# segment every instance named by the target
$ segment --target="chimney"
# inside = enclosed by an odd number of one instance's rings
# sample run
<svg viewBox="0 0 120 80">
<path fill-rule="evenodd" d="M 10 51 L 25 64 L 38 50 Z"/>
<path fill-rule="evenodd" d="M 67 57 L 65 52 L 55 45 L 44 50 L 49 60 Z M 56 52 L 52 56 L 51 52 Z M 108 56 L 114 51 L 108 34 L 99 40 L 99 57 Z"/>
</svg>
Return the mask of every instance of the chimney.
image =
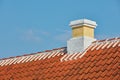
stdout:
<svg viewBox="0 0 120 80">
<path fill-rule="evenodd" d="M 67 52 L 71 54 L 74 53 L 83 52 L 92 42 L 96 40 L 94 37 L 94 29 L 95 29 L 97 25 L 95 21 L 93 21 L 86 19 L 81 19 L 79 20 L 72 21 L 71 20 L 70 25 L 72 29 L 72 38 L 71 39 L 67 41 Z"/>
</svg>

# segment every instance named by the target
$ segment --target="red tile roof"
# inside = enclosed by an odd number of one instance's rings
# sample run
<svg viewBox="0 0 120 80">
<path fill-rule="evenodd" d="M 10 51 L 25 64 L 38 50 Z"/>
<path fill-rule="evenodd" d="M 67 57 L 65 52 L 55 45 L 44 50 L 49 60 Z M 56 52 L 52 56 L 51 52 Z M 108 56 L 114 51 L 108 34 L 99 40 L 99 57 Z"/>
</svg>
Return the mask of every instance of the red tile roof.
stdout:
<svg viewBox="0 0 120 80">
<path fill-rule="evenodd" d="M 66 48 L 61 48 L 43 52 L 27 55 L 15 57 L 3 59 L 0 60 L 0 80 L 120 80 L 120 38 L 115 38 L 113 39 L 105 40 L 93 42 L 85 51 L 81 53 L 67 54 L 66 53 Z"/>
</svg>

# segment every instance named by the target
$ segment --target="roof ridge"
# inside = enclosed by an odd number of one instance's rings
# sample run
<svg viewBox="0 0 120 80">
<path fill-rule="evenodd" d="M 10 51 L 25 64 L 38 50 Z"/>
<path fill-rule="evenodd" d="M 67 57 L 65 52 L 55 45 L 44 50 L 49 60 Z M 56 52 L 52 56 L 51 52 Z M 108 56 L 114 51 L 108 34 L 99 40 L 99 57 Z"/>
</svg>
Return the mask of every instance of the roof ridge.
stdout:
<svg viewBox="0 0 120 80">
<path fill-rule="evenodd" d="M 115 47 L 116 45 L 120 46 L 120 37 L 116 37 L 118 38 L 114 38 L 101 40 L 94 41 L 85 51 L 78 53 L 72 54 L 74 55 L 69 54 L 63 55 L 66 53 L 66 47 L 56 48 L 51 50 L 47 50 L 40 52 L 35 53 L 27 54 L 20 56 L 11 57 L 7 58 L 0 59 L 0 66 L 8 65 L 12 64 L 21 63 L 31 61 L 35 60 L 34 61 L 43 59 L 50 58 L 55 56 L 64 55 L 61 59 L 59 60 L 64 61 L 73 60 L 75 59 L 82 58 L 87 51 L 89 50 L 93 51 L 91 50 L 97 50 L 106 48 Z"/>
<path fill-rule="evenodd" d="M 44 61 L 44 59 L 53 57 L 63 55 L 65 54 L 66 47 L 60 47 L 62 48 L 51 49 L 53 50 L 48 50 L 41 52 L 34 53 L 25 55 L 12 57 L 0 59 L 0 66 L 9 65 L 18 63 L 22 63 L 30 61 L 33 61 L 34 59 L 34 61 L 43 59 Z"/>
<path fill-rule="evenodd" d="M 120 37 L 116 37 L 114 38 L 110 38 L 99 40 L 97 40 L 91 43 L 95 43 L 107 41 L 118 40 L 120 39 Z"/>
<path fill-rule="evenodd" d="M 62 47 L 60 48 L 56 48 L 43 51 L 33 53 L 20 55 L 18 56 L 13 56 L 5 58 L 0 58 L 0 60 L 4 60 L 14 58 L 25 56 L 33 55 L 41 53 L 49 52 L 57 50 L 66 48 L 67 47 Z"/>
<path fill-rule="evenodd" d="M 66 54 L 60 59 L 62 63 L 64 61 L 75 60 L 79 58 L 82 58 L 87 52 L 89 50 L 94 51 L 92 50 L 97 50 L 107 48 L 118 46 L 120 46 L 120 37 L 115 37 L 117 38 L 113 38 L 101 40 L 94 41 L 89 47 L 82 52 L 70 54 Z M 77 56 L 74 56 L 75 55 Z"/>
</svg>

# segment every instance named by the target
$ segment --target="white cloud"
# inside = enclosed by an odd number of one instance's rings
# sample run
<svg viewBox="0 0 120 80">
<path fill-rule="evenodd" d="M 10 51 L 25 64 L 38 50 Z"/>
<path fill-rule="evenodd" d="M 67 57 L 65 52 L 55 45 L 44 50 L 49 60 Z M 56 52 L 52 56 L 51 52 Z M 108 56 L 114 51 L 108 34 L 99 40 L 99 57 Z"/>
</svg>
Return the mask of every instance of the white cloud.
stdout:
<svg viewBox="0 0 120 80">
<path fill-rule="evenodd" d="M 71 31 L 66 30 L 62 30 L 63 33 L 58 35 L 54 37 L 56 41 L 57 40 L 63 42 L 65 42 L 70 39 L 71 35 Z"/>
<path fill-rule="evenodd" d="M 41 34 L 45 36 L 49 36 L 51 34 L 48 32 L 44 31 L 40 31 Z"/>
<path fill-rule="evenodd" d="M 41 35 L 38 36 L 35 31 L 34 31 L 31 29 L 30 29 L 25 32 L 24 33 L 22 39 L 28 41 L 36 42 L 40 42 L 42 40 L 39 36 Z"/>
<path fill-rule="evenodd" d="M 27 29 L 24 33 L 23 31 L 22 40 L 26 41 L 35 42 L 40 42 L 44 41 L 45 43 L 45 40 L 49 39 L 48 38 L 52 40 L 53 38 L 55 41 L 64 42 L 65 42 L 70 39 L 71 35 L 71 31 L 65 30 L 56 30 L 58 33 L 54 35 L 51 35 L 50 32 L 48 32 L 41 30 L 43 31 L 39 30 L 28 29 L 28 31 Z"/>
</svg>

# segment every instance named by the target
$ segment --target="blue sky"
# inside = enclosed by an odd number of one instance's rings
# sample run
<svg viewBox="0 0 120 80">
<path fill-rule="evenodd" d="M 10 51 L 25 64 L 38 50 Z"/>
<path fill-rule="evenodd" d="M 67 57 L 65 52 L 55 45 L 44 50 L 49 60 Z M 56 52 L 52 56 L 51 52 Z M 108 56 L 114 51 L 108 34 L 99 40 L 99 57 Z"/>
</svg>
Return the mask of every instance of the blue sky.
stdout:
<svg viewBox="0 0 120 80">
<path fill-rule="evenodd" d="M 106 38 L 119 37 L 120 35 L 120 0 L 0 0 L 0 58 L 1 58 L 20 55 L 32 53 L 42 51 L 49 49 L 57 48 L 66 46 L 66 42 L 71 36 L 71 29 L 69 26 L 69 22 L 73 20 L 85 18 L 90 19 L 96 21 L 98 25 L 95 31 L 95 35 L 97 39 L 102 39 Z"/>
</svg>

